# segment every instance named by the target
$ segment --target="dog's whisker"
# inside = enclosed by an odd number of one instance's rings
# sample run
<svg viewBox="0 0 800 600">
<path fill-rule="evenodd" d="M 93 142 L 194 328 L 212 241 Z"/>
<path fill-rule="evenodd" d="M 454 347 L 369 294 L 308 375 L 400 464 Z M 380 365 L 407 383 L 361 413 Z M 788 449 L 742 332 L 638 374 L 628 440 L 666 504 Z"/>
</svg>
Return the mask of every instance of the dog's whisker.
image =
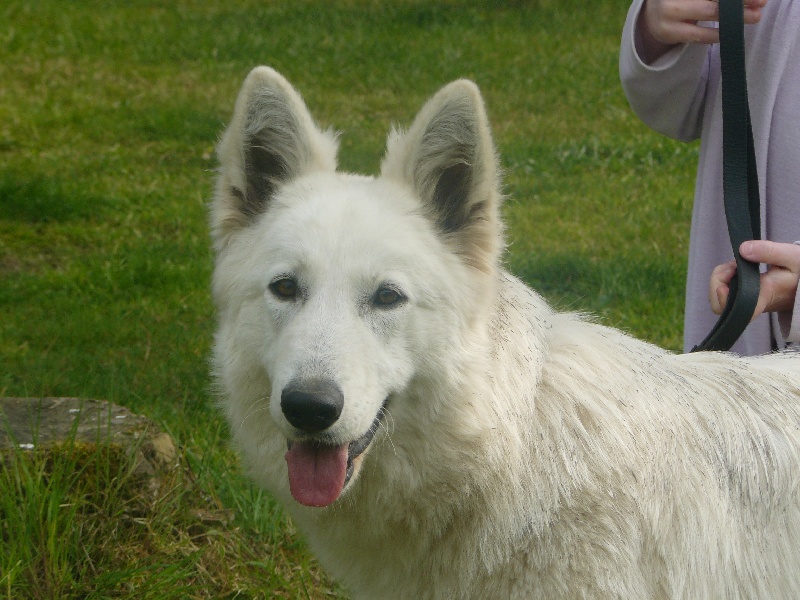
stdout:
<svg viewBox="0 0 800 600">
<path fill-rule="evenodd" d="M 245 423 L 255 415 L 265 412 L 269 412 L 269 400 L 267 396 L 262 396 L 250 404 L 241 420 L 240 427 L 243 427 Z"/>
<path fill-rule="evenodd" d="M 394 455 L 397 456 L 397 451 L 392 438 L 392 432 L 393 434 L 395 424 L 393 416 L 387 408 L 382 407 L 380 411 L 382 417 L 379 422 L 379 427 L 385 432 L 387 440 L 392 447 Z"/>
</svg>

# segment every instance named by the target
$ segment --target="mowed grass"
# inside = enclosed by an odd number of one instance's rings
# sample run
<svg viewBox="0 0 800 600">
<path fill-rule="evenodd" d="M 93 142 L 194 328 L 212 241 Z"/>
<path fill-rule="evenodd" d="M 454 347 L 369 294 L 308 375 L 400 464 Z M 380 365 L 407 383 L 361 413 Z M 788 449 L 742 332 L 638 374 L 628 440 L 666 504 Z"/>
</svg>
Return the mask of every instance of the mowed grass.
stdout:
<svg viewBox="0 0 800 600">
<path fill-rule="evenodd" d="M 617 51 L 626 5 L 618 0 L 547 0 L 497 3 L 398 1 L 189 2 L 12 2 L 0 9 L 0 396 L 76 396 L 109 399 L 155 419 L 176 438 L 185 466 L 163 498 L 146 499 L 131 489 L 126 461 L 109 456 L 88 457 L 68 451 L 48 457 L 14 454 L 3 461 L 0 490 L 0 596 L 8 598 L 321 598 L 341 595 L 319 570 L 281 510 L 242 477 L 221 416 L 209 391 L 208 358 L 214 321 L 208 290 L 211 269 L 206 208 L 212 194 L 215 142 L 229 116 L 241 81 L 253 66 L 266 63 L 280 70 L 302 93 L 319 123 L 342 131 L 340 164 L 344 170 L 376 173 L 390 124 L 407 125 L 426 98 L 447 82 L 464 76 L 476 80 L 484 93 L 504 171 L 508 233 L 507 266 L 562 309 L 592 312 L 602 321 L 675 350 L 680 347 L 685 261 L 697 146 L 676 144 L 646 130 L 629 110 L 617 81 Z"/>
</svg>

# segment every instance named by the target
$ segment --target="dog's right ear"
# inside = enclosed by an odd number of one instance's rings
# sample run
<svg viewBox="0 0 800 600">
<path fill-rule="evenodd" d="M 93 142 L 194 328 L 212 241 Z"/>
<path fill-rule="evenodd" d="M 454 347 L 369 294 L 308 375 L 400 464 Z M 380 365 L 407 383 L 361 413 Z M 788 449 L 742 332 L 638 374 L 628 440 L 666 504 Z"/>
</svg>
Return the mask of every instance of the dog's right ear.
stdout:
<svg viewBox="0 0 800 600">
<path fill-rule="evenodd" d="M 284 77 L 269 67 L 257 67 L 249 73 L 237 98 L 233 118 L 217 147 L 217 153 L 220 165 L 211 217 L 213 236 L 217 244 L 223 243 L 230 233 L 249 224 L 266 209 L 276 190 L 280 185 L 311 171 L 334 171 L 336 167 L 337 141 L 333 132 L 319 130 L 300 96 Z"/>
</svg>

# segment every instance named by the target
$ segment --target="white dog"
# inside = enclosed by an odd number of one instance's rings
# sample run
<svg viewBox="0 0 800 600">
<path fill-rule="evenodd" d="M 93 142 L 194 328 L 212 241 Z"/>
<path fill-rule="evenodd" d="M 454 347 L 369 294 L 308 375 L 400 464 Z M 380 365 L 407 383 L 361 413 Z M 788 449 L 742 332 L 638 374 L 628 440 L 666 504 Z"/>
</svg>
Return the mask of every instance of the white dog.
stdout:
<svg viewBox="0 0 800 600">
<path fill-rule="evenodd" d="M 554 313 L 539 296 L 500 267 L 503 237 L 497 160 L 480 94 L 474 84 L 460 80 L 445 87 L 427 103 L 407 132 L 393 132 L 377 179 L 336 173 L 336 136 L 317 128 L 298 93 L 275 71 L 261 67 L 250 73 L 238 98 L 233 119 L 218 147 L 221 166 L 211 216 L 216 255 L 213 289 L 219 317 L 213 364 L 233 434 L 253 478 L 284 503 L 323 565 L 360 599 L 661 598 L 800 598 L 800 353 L 745 359 L 722 353 L 675 355 L 574 315 Z"/>
</svg>

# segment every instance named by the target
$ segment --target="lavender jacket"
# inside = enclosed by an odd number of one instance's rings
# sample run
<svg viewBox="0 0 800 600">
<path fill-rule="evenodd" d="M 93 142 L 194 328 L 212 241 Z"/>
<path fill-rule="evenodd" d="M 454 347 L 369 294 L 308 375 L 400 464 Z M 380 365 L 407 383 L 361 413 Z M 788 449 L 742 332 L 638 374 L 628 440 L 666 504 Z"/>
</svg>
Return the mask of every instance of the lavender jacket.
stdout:
<svg viewBox="0 0 800 600">
<path fill-rule="evenodd" d="M 634 0 L 627 17 L 622 36 L 619 66 L 622 85 L 631 107 L 643 122 L 656 131 L 682 141 L 701 139 L 690 240 L 684 328 L 684 346 L 687 351 L 701 341 L 717 321 L 708 302 L 709 279 L 714 266 L 733 259 L 724 215 L 722 185 L 722 122 L 719 53 L 719 45 L 685 44 L 677 47 L 650 65 L 644 64 L 637 53 L 639 42 L 636 23 L 644 0 Z M 774 241 L 799 243 L 800 237 L 800 0 L 770 0 L 762 12 L 761 23 L 745 27 L 746 61 L 750 107 L 759 175 L 762 206 L 762 238 Z M 747 355 L 761 354 L 800 340 L 800 297 L 798 293 L 792 313 L 764 314 L 751 323 L 732 350 Z"/>
</svg>

